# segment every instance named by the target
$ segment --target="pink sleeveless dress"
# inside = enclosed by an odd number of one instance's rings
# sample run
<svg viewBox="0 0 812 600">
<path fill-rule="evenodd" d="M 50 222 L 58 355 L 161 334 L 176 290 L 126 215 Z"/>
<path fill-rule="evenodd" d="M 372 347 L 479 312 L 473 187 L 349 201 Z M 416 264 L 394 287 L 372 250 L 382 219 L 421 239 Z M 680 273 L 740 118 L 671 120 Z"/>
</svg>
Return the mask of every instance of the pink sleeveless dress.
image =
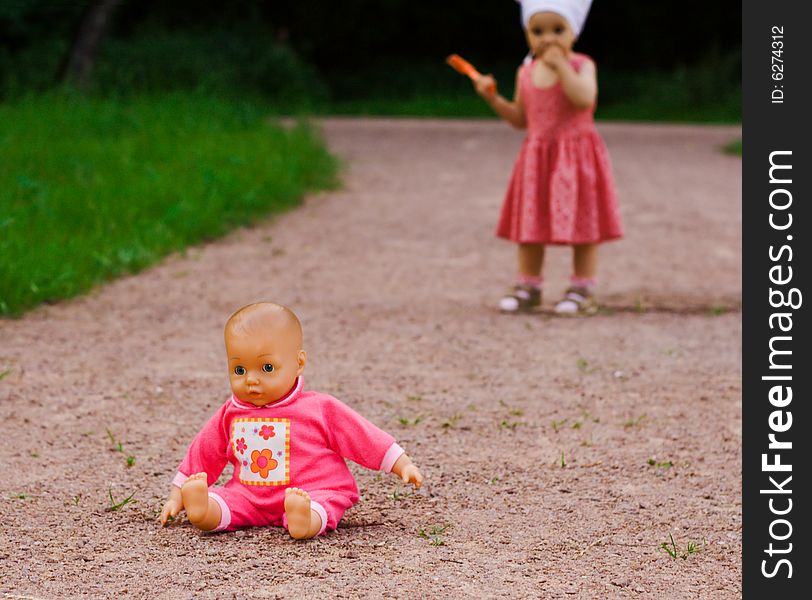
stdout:
<svg viewBox="0 0 812 600">
<path fill-rule="evenodd" d="M 576 109 L 567 98 L 559 82 L 545 88 L 539 88 L 532 83 L 532 63 L 522 65 L 519 76 L 520 95 L 526 112 L 528 133 L 515 163 L 497 227 L 497 236 L 519 243 L 537 243 L 570 245 L 601 242 L 622 237 L 623 233 L 609 158 L 605 145 L 594 125 L 594 108 Z M 589 57 L 575 53 L 569 59 L 577 72 Z"/>
</svg>

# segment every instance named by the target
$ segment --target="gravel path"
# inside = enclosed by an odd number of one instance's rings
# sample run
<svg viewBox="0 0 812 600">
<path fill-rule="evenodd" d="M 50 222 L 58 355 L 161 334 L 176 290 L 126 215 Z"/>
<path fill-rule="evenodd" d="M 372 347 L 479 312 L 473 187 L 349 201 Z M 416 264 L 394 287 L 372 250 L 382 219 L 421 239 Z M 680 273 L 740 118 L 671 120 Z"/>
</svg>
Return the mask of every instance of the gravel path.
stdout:
<svg viewBox="0 0 812 600">
<path fill-rule="evenodd" d="M 17 321 L 0 321 L 0 520 L 0 594 L 15 598 L 286 598 L 311 597 L 492 598 L 733 598 L 741 596 L 741 162 L 718 149 L 741 133 L 739 128 L 601 124 L 614 164 L 628 237 L 601 250 L 601 297 L 609 309 L 589 319 L 499 315 L 493 307 L 514 272 L 514 247 L 492 237 L 498 210 L 521 135 L 494 121 L 335 120 L 322 123 L 328 143 L 346 161 L 345 189 L 309 198 L 302 209 L 167 260 L 139 276 L 123 278 L 81 299 L 39 309 Z M 233 309 L 259 298 L 291 305 L 303 320 L 309 360 L 305 386 L 335 395 L 396 436 L 428 477 L 420 493 L 401 490 L 393 478 L 354 468 L 363 496 L 335 533 L 310 542 L 294 542 L 279 528 L 202 536 L 185 523 L 162 530 L 154 523 L 172 475 L 193 435 L 228 394 L 221 328 Z M 569 250 L 556 248 L 548 254 L 547 304 L 559 297 L 568 274 Z M 681 556 L 693 542 L 700 552 L 672 559 L 659 545 L 672 537 Z M 136 501 L 109 513 L 104 508 L 133 494 Z"/>
</svg>

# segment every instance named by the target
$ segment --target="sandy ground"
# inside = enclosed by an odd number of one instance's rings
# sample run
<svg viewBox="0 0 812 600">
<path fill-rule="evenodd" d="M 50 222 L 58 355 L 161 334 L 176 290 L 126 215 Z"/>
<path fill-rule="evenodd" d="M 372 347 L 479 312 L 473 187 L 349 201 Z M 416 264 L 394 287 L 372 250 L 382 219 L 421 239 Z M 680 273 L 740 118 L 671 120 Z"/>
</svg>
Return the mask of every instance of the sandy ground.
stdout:
<svg viewBox="0 0 812 600">
<path fill-rule="evenodd" d="M 610 309 L 590 319 L 498 315 L 493 306 L 514 273 L 514 248 L 491 234 L 521 135 L 496 122 L 329 120 L 323 123 L 327 141 L 346 163 L 345 189 L 309 198 L 299 210 L 174 257 L 138 276 L 121 279 L 81 299 L 37 310 L 17 321 L 0 321 L 0 520 L 0 593 L 11 598 L 281 598 L 314 597 L 347 598 L 733 598 L 741 596 L 741 257 L 741 162 L 718 149 L 741 133 L 738 128 L 603 124 L 601 128 L 613 159 L 628 236 L 602 249 L 601 298 Z M 281 528 L 203 536 L 184 522 L 161 530 L 154 521 L 188 442 L 229 393 L 221 334 L 224 322 L 233 309 L 261 298 L 290 304 L 303 320 L 309 359 L 305 387 L 334 394 L 397 437 L 428 477 L 419 493 L 401 489 L 392 478 L 354 467 L 363 496 L 336 531 L 315 541 L 293 542 Z M 559 248 L 548 255 L 546 303 L 553 304 L 564 288 L 571 253 Z M 679 556 L 673 560 L 659 545 L 673 537 Z M 106 507 L 134 493 L 135 501 L 109 513 Z M 689 542 L 701 551 L 687 556 Z"/>
</svg>

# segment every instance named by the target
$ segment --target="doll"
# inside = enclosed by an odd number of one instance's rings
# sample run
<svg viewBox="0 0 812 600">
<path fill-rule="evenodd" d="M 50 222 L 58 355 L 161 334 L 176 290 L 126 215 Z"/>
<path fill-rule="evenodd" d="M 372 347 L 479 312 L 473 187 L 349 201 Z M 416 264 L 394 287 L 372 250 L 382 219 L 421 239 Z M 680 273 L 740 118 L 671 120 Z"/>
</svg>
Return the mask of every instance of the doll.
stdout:
<svg viewBox="0 0 812 600">
<path fill-rule="evenodd" d="M 530 53 L 517 71 L 514 100 L 510 101 L 497 93 L 493 76 L 483 75 L 474 82 L 475 89 L 499 116 L 515 127 L 529 130 L 513 170 L 497 227 L 497 235 L 518 244 L 518 275 L 514 288 L 498 302 L 500 310 L 513 313 L 537 310 L 542 304 L 542 269 L 546 244 L 573 246 L 573 270 L 568 291 L 554 309 L 558 314 L 592 314 L 597 308 L 593 293 L 596 280 L 598 244 L 623 236 L 608 153 L 593 121 L 597 90 L 596 67 L 588 56 L 571 51 L 584 23 L 592 0 L 518 0 L 521 5 L 521 17 Z"/>
<path fill-rule="evenodd" d="M 172 483 L 170 494 L 159 517 L 162 525 L 184 509 L 192 525 L 204 531 L 233 530 L 250 526 L 283 525 L 294 539 L 307 539 L 336 528 L 344 512 L 359 500 L 358 488 L 344 460 L 349 459 L 368 468 L 394 473 L 405 482 L 420 488 L 424 477 L 392 437 L 330 395 L 303 390 L 302 373 L 306 363 L 300 321 L 290 309 L 274 303 L 263 302 L 245 306 L 232 315 L 225 326 L 225 342 L 232 395 L 195 437 Z M 210 487 L 219 477 L 228 461 L 234 465 L 234 476 L 222 487 Z"/>
</svg>

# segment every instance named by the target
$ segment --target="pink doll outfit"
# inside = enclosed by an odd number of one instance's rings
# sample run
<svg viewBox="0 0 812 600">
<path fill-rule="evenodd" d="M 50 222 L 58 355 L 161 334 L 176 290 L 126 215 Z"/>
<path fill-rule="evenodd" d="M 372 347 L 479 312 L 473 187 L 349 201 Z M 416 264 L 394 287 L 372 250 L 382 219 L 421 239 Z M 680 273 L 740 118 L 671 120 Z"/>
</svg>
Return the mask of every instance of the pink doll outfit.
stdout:
<svg viewBox="0 0 812 600">
<path fill-rule="evenodd" d="M 309 493 L 312 507 L 322 518 L 322 533 L 336 528 L 344 512 L 360 499 L 357 486 L 344 460 L 349 459 L 367 468 L 389 472 L 404 451 L 393 438 L 338 400 L 326 394 L 302 390 L 303 380 L 299 377 L 291 391 L 277 402 L 260 407 L 245 403 L 233 396 L 214 414 L 194 439 L 173 481 L 179 488 L 192 473 L 207 472 L 209 487 L 217 480 L 228 462 L 234 466 L 233 476 L 223 487 L 210 489 L 209 494 L 221 507 L 221 520 L 215 530 L 232 530 L 252 526 L 287 526 L 284 511 L 285 487 L 298 487 Z"/>
<path fill-rule="evenodd" d="M 528 133 L 515 163 L 497 227 L 497 236 L 519 243 L 565 244 L 570 245 L 602 242 L 622 237 L 623 233 L 608 153 L 604 143 L 596 129 L 593 118 L 595 106 L 585 109 L 576 108 L 564 94 L 560 81 L 542 89 L 532 83 L 532 71 L 535 61 L 529 61 L 520 68 L 519 89 L 527 120 Z M 572 53 L 570 62 L 577 73 L 588 59 L 587 55 Z"/>
</svg>

